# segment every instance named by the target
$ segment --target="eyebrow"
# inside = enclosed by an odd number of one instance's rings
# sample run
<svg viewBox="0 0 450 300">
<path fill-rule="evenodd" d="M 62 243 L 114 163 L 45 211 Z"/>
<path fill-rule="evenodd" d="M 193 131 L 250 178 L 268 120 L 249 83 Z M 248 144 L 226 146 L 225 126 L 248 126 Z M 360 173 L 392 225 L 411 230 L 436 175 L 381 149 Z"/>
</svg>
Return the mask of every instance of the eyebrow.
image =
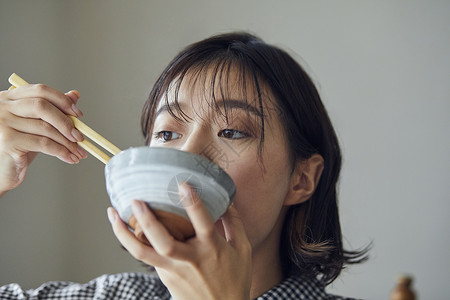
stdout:
<svg viewBox="0 0 450 300">
<path fill-rule="evenodd" d="M 263 113 L 260 110 L 253 106 L 245 102 L 245 101 L 233 99 L 226 99 L 218 102 L 215 104 L 219 107 L 230 109 L 235 108 L 241 109 L 249 112 L 261 118 L 263 117 Z M 155 115 L 155 120 L 159 115 L 159 114 L 173 110 L 177 105 L 176 105 L 172 103 L 170 104 L 165 104 L 160 107 L 157 111 Z M 178 104 L 180 108 L 186 105 L 182 104 L 184 103 L 180 103 Z"/>
</svg>

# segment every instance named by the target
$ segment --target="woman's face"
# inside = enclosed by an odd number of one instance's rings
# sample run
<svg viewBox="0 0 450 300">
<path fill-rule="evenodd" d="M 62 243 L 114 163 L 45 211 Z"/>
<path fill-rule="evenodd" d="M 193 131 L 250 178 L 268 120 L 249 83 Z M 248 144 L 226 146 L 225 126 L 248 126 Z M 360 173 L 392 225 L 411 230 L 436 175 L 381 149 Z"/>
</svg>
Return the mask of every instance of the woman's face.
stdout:
<svg viewBox="0 0 450 300">
<path fill-rule="evenodd" d="M 208 97 L 212 92 L 203 85 L 198 85 L 187 77 L 182 82 L 178 95 L 178 102 L 187 119 L 176 120 L 170 113 L 164 100 L 159 102 L 150 141 L 150 147 L 169 147 L 205 156 L 217 164 L 229 174 L 235 183 L 237 191 L 234 200 L 234 204 L 241 216 L 248 236 L 254 250 L 269 243 L 277 244 L 284 215 L 283 205 L 290 183 L 290 177 L 292 166 L 283 127 L 282 126 L 273 104 L 274 99 L 268 89 L 261 88 L 264 116 L 264 140 L 261 154 L 259 150 L 261 135 L 261 114 L 257 94 L 251 86 L 247 86 L 245 98 L 236 82 L 229 80 L 226 97 L 220 97 L 221 93 L 219 86 L 215 88 L 216 106 Z M 172 88 L 167 95 L 170 107 L 174 102 L 175 96 Z M 221 229 L 219 220 L 216 226 Z"/>
</svg>

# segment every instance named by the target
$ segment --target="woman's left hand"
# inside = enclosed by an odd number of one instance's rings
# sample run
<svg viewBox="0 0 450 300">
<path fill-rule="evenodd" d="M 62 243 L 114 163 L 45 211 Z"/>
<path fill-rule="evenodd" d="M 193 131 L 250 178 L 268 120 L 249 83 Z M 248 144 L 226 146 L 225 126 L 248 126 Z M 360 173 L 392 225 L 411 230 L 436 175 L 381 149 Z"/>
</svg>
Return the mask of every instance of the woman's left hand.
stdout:
<svg viewBox="0 0 450 300">
<path fill-rule="evenodd" d="M 181 201 L 185 208 L 195 230 L 196 236 L 184 242 L 177 241 L 158 220 L 143 201 L 134 201 L 132 208 L 136 218 L 147 238 L 153 247 L 147 245 L 138 240 L 121 219 L 113 208 L 109 208 L 108 213 L 115 235 L 125 248 L 137 259 L 149 265 L 154 266 L 160 278 L 169 290 L 174 299 L 250 299 L 252 249 L 241 219 L 237 211 L 232 205 L 221 219 L 223 230 L 223 234 L 217 229 L 208 212 L 199 197 L 186 183 L 180 186 Z"/>
</svg>

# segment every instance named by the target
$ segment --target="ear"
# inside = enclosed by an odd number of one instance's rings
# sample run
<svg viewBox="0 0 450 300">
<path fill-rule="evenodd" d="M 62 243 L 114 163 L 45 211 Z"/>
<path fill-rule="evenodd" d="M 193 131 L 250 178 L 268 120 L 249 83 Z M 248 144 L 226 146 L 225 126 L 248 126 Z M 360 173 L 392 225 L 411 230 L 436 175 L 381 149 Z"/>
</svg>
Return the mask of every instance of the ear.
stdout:
<svg viewBox="0 0 450 300">
<path fill-rule="evenodd" d="M 313 154 L 310 158 L 306 160 L 302 160 L 297 163 L 296 167 L 291 176 L 291 181 L 290 185 L 289 190 L 285 199 L 284 204 L 288 206 L 297 204 L 302 203 L 310 199 L 316 188 L 319 182 L 324 166 L 324 161 L 323 157 L 319 154 Z"/>
</svg>

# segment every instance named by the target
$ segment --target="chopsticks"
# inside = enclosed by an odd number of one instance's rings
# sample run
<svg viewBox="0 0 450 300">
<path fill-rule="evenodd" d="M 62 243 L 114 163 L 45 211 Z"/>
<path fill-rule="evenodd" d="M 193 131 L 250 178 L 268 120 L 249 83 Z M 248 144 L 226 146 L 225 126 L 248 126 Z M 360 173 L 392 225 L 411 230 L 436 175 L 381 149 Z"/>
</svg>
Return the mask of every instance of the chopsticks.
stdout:
<svg viewBox="0 0 450 300">
<path fill-rule="evenodd" d="M 86 136 L 93 141 L 105 149 L 113 155 L 118 154 L 121 150 L 92 129 L 84 123 L 75 117 L 68 115 L 73 122 L 75 127 Z M 77 143 L 88 152 L 101 161 L 105 164 L 110 160 L 110 157 L 90 142 L 85 139 L 82 141 Z M 8 89 L 11 89 L 25 85 L 29 84 L 15 73 L 14 73 L 9 77 L 8 81 L 12 86 Z"/>
<path fill-rule="evenodd" d="M 114 155 L 118 154 L 121 150 L 92 129 L 74 116 L 69 116 L 73 122 L 75 127 L 86 136 L 99 145 L 105 149 L 110 153 Z M 110 157 L 95 146 L 91 143 L 85 139 L 81 142 L 78 142 L 79 145 L 94 156 L 106 164 L 109 161 Z"/>
</svg>

